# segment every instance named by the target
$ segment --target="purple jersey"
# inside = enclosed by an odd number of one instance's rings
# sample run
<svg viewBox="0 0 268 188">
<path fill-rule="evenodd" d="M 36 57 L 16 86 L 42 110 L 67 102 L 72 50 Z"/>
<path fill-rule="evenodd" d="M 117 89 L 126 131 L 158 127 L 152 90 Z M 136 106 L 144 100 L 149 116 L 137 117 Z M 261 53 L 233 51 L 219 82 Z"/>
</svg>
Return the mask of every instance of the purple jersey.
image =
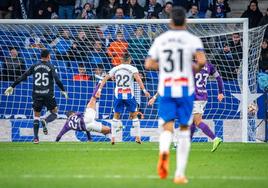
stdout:
<svg viewBox="0 0 268 188">
<path fill-rule="evenodd" d="M 64 134 L 71 130 L 82 131 L 86 131 L 89 140 L 91 138 L 89 131 L 87 131 L 84 120 L 84 115 L 81 113 L 75 113 L 75 114 L 69 117 L 65 123 L 62 129 L 56 139 L 56 141 L 59 141 Z"/>
<path fill-rule="evenodd" d="M 223 82 L 221 77 L 213 65 L 209 63 L 206 63 L 206 64 L 199 72 L 195 74 L 195 100 L 202 100 L 206 101 L 208 98 L 207 90 L 206 89 L 207 81 L 209 76 L 214 76 L 212 77 L 216 78 L 218 85 L 219 93 L 223 93 Z"/>
<path fill-rule="evenodd" d="M 65 127 L 67 127 L 73 130 L 84 131 L 86 131 L 86 128 L 84 120 L 84 115 L 81 113 L 75 113 L 75 114 L 70 116 L 66 122 L 65 125 Z"/>
</svg>

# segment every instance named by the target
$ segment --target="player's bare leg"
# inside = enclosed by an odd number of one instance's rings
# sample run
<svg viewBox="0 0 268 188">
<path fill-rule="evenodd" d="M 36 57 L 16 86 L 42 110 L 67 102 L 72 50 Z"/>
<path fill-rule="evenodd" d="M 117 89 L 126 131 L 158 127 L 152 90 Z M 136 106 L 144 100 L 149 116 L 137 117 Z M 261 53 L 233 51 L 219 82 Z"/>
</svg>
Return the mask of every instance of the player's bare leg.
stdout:
<svg viewBox="0 0 268 188">
<path fill-rule="evenodd" d="M 91 108 L 95 110 L 96 110 L 96 105 L 97 99 L 95 97 L 91 97 L 91 98 L 87 105 L 87 108 Z"/>
<path fill-rule="evenodd" d="M 197 127 L 201 129 L 204 134 L 205 134 L 213 140 L 213 147 L 211 151 L 212 152 L 216 151 L 219 146 L 222 142 L 222 139 L 218 137 L 216 137 L 214 133 L 211 130 L 207 124 L 202 121 L 202 114 L 194 114 L 194 123 Z"/>
<path fill-rule="evenodd" d="M 140 122 L 137 116 L 138 112 L 130 112 L 130 119 L 132 119 L 132 126 L 134 130 L 134 134 L 135 134 L 134 136 L 136 137 L 135 140 L 136 143 L 140 144 L 142 143 L 141 140 L 140 124 Z"/>
<path fill-rule="evenodd" d="M 89 108 L 94 110 L 95 111 L 96 111 L 96 107 L 97 99 L 96 94 L 99 88 L 100 84 L 100 81 L 96 86 L 94 90 L 93 89 L 92 97 L 91 97 L 89 102 L 88 103 L 86 108 L 89 109 Z M 96 131 L 99 132 L 105 135 L 109 134 L 110 132 L 111 134 L 111 130 L 110 127 L 102 125 L 101 126 L 101 130 Z M 101 123 L 94 121 L 96 122 L 91 122 L 91 119 L 89 125 L 91 127 L 97 126 L 93 124 L 99 124 Z"/>
<path fill-rule="evenodd" d="M 33 125 L 34 137 L 34 144 L 38 144 L 39 143 L 39 139 L 38 135 L 39 129 L 40 116 L 40 112 L 38 112 L 34 111 L 34 121 Z"/>
<path fill-rule="evenodd" d="M 48 134 L 47 123 L 49 123 L 53 121 L 57 118 L 58 109 L 56 106 L 55 108 L 51 110 L 46 113 L 46 117 L 45 118 L 40 120 L 43 128 L 43 132 L 46 136 Z"/>
<path fill-rule="evenodd" d="M 111 144 L 114 145 L 115 143 L 115 138 L 116 134 L 120 129 L 120 113 L 115 112 L 113 117 L 111 129 Z"/>
<path fill-rule="evenodd" d="M 185 175 L 186 165 L 187 167 L 188 158 L 190 150 L 191 143 L 190 138 L 190 131 L 188 126 L 186 125 L 181 125 L 178 132 L 178 144 L 176 152 L 176 158 L 177 168 L 175 174 L 174 183 L 179 184 L 184 184 L 188 183 L 188 180 Z"/>
<path fill-rule="evenodd" d="M 159 142 L 159 151 L 160 149 L 158 164 L 158 174 L 161 179 L 165 179 L 168 175 L 169 163 L 169 150 L 172 139 L 172 135 L 173 131 L 174 121 L 170 121 L 163 124 L 163 131 L 160 135 Z M 160 122 L 159 124 L 161 124 Z"/>
</svg>

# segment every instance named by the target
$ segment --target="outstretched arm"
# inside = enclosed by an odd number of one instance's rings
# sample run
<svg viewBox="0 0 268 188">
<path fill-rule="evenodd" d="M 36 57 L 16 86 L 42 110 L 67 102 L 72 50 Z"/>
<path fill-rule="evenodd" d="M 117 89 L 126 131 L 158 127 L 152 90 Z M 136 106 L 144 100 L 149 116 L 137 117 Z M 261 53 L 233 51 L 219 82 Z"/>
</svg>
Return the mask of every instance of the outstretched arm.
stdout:
<svg viewBox="0 0 268 188">
<path fill-rule="evenodd" d="M 15 81 L 12 85 L 5 90 L 4 94 L 7 96 L 11 95 L 13 92 L 13 90 L 16 86 L 17 85 L 21 82 L 27 79 L 27 77 L 31 75 L 32 73 L 33 75 L 33 66 L 29 69 L 22 75 L 16 80 Z"/>
<path fill-rule="evenodd" d="M 102 89 L 107 81 L 108 80 L 112 77 L 108 74 L 108 75 L 105 76 L 101 83 L 97 92 L 95 96 L 98 98 L 100 97 Z"/>
<path fill-rule="evenodd" d="M 13 88 L 17 87 L 15 86 L 17 85 L 21 82 L 27 79 L 27 77 L 33 74 L 33 66 L 31 67 L 23 74 L 10 86 Z"/>
<path fill-rule="evenodd" d="M 60 132 L 56 138 L 56 142 L 60 142 L 59 141 L 63 135 L 67 133 L 67 132 L 71 130 L 71 129 L 68 125 L 68 119 Z"/>
<path fill-rule="evenodd" d="M 133 75 L 135 79 L 138 83 L 140 87 L 144 93 L 146 97 L 150 97 L 150 93 L 146 90 L 144 85 L 139 75 L 139 73 L 134 73 L 134 75 Z"/>
<path fill-rule="evenodd" d="M 68 95 L 66 91 L 65 90 L 63 83 L 61 82 L 57 73 L 56 72 L 54 66 L 52 69 L 52 74 L 55 81 L 57 85 L 61 90 L 62 93 L 66 99 L 68 99 Z"/>
<path fill-rule="evenodd" d="M 154 104 L 159 94 L 157 93 L 149 100 L 148 105 L 151 106 Z"/>
</svg>

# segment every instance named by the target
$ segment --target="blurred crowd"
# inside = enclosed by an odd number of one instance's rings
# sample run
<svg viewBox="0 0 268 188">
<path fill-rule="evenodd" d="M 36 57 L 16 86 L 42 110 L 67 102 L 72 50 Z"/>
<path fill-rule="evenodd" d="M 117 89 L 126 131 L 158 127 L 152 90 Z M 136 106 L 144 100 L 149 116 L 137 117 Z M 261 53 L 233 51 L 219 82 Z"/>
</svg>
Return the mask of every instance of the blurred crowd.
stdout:
<svg viewBox="0 0 268 188">
<path fill-rule="evenodd" d="M 140 19 L 144 18 L 151 19 L 151 18 L 158 19 L 158 18 L 162 19 L 169 18 L 169 16 L 172 6 L 183 6 L 187 11 L 187 18 L 222 18 L 231 17 L 231 8 L 229 5 L 228 0 L 0 0 L 0 18 L 6 18 L 51 19 L 120 19 Z M 250 20 L 250 27 L 254 27 L 258 25 L 263 16 L 263 15 L 259 9 L 257 0 L 251 0 L 248 5 L 248 7 L 240 17 L 248 17 Z M 119 7 L 122 11 L 121 15 L 116 15 L 116 12 Z"/>
<path fill-rule="evenodd" d="M 229 5 L 228 0 L 0 0 L 0 19 L 105 19 L 168 19 L 173 6 L 183 6 L 187 11 L 187 18 L 225 18 L 232 17 L 231 10 L 233 9 Z M 143 70 L 143 60 L 147 54 L 147 50 L 151 42 L 148 38 L 153 38 L 166 29 L 152 24 L 149 28 L 139 27 L 127 28 L 128 26 L 119 28 L 115 26 L 109 26 L 103 30 L 103 28 L 96 28 L 84 30 L 79 30 L 74 33 L 67 29 L 62 29 L 57 35 L 45 36 L 27 36 L 23 42 L 23 47 L 28 48 L 40 49 L 45 47 L 54 51 L 54 59 L 67 62 L 67 67 L 72 67 L 68 63 L 72 61 L 80 62 L 77 65 L 78 74 L 73 77 L 74 80 L 88 80 L 92 77 L 87 75 L 88 66 L 82 62 L 90 62 L 92 66 L 90 67 L 94 74 L 101 75 L 104 71 L 119 64 L 121 56 L 125 51 L 129 51 L 134 59 L 134 63 L 139 69 Z M 241 38 L 239 33 L 235 33 L 229 36 L 229 42 L 222 44 L 214 54 L 213 59 L 219 70 L 224 70 L 222 73 L 225 79 L 233 79 L 237 77 L 238 68 L 242 57 L 242 51 Z M 14 80 L 25 71 L 27 62 L 22 58 L 18 49 L 13 46 L 8 47 L 8 52 L 4 54 L 5 49 L 0 48 L 0 61 L 3 62 L 1 80 Z M 262 25 L 268 24 L 268 10 L 263 14 L 259 9 L 257 0 L 251 0 L 241 17 L 245 18 L 249 18 L 249 28 L 253 28 Z M 261 57 L 259 63 L 259 67 L 261 71 L 268 72 L 268 30 L 266 30 L 264 39 L 261 46 Z M 229 62 L 228 71 L 225 64 L 217 60 Z M 133 34 L 128 32 L 133 30 Z"/>
</svg>

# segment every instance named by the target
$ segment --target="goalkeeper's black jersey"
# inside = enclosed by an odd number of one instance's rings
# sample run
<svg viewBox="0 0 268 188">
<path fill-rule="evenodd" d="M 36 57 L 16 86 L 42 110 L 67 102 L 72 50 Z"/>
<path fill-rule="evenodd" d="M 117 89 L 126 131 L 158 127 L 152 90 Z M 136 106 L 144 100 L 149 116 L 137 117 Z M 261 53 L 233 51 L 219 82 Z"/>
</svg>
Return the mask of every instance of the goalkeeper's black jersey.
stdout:
<svg viewBox="0 0 268 188">
<path fill-rule="evenodd" d="M 58 87 L 63 91 L 65 91 L 64 87 L 57 74 L 53 65 L 48 62 L 41 62 L 31 66 L 28 70 L 11 85 L 13 88 L 22 81 L 26 79 L 27 79 L 28 76 L 33 75 L 33 96 L 53 96 L 54 94 L 54 79 Z"/>
</svg>

